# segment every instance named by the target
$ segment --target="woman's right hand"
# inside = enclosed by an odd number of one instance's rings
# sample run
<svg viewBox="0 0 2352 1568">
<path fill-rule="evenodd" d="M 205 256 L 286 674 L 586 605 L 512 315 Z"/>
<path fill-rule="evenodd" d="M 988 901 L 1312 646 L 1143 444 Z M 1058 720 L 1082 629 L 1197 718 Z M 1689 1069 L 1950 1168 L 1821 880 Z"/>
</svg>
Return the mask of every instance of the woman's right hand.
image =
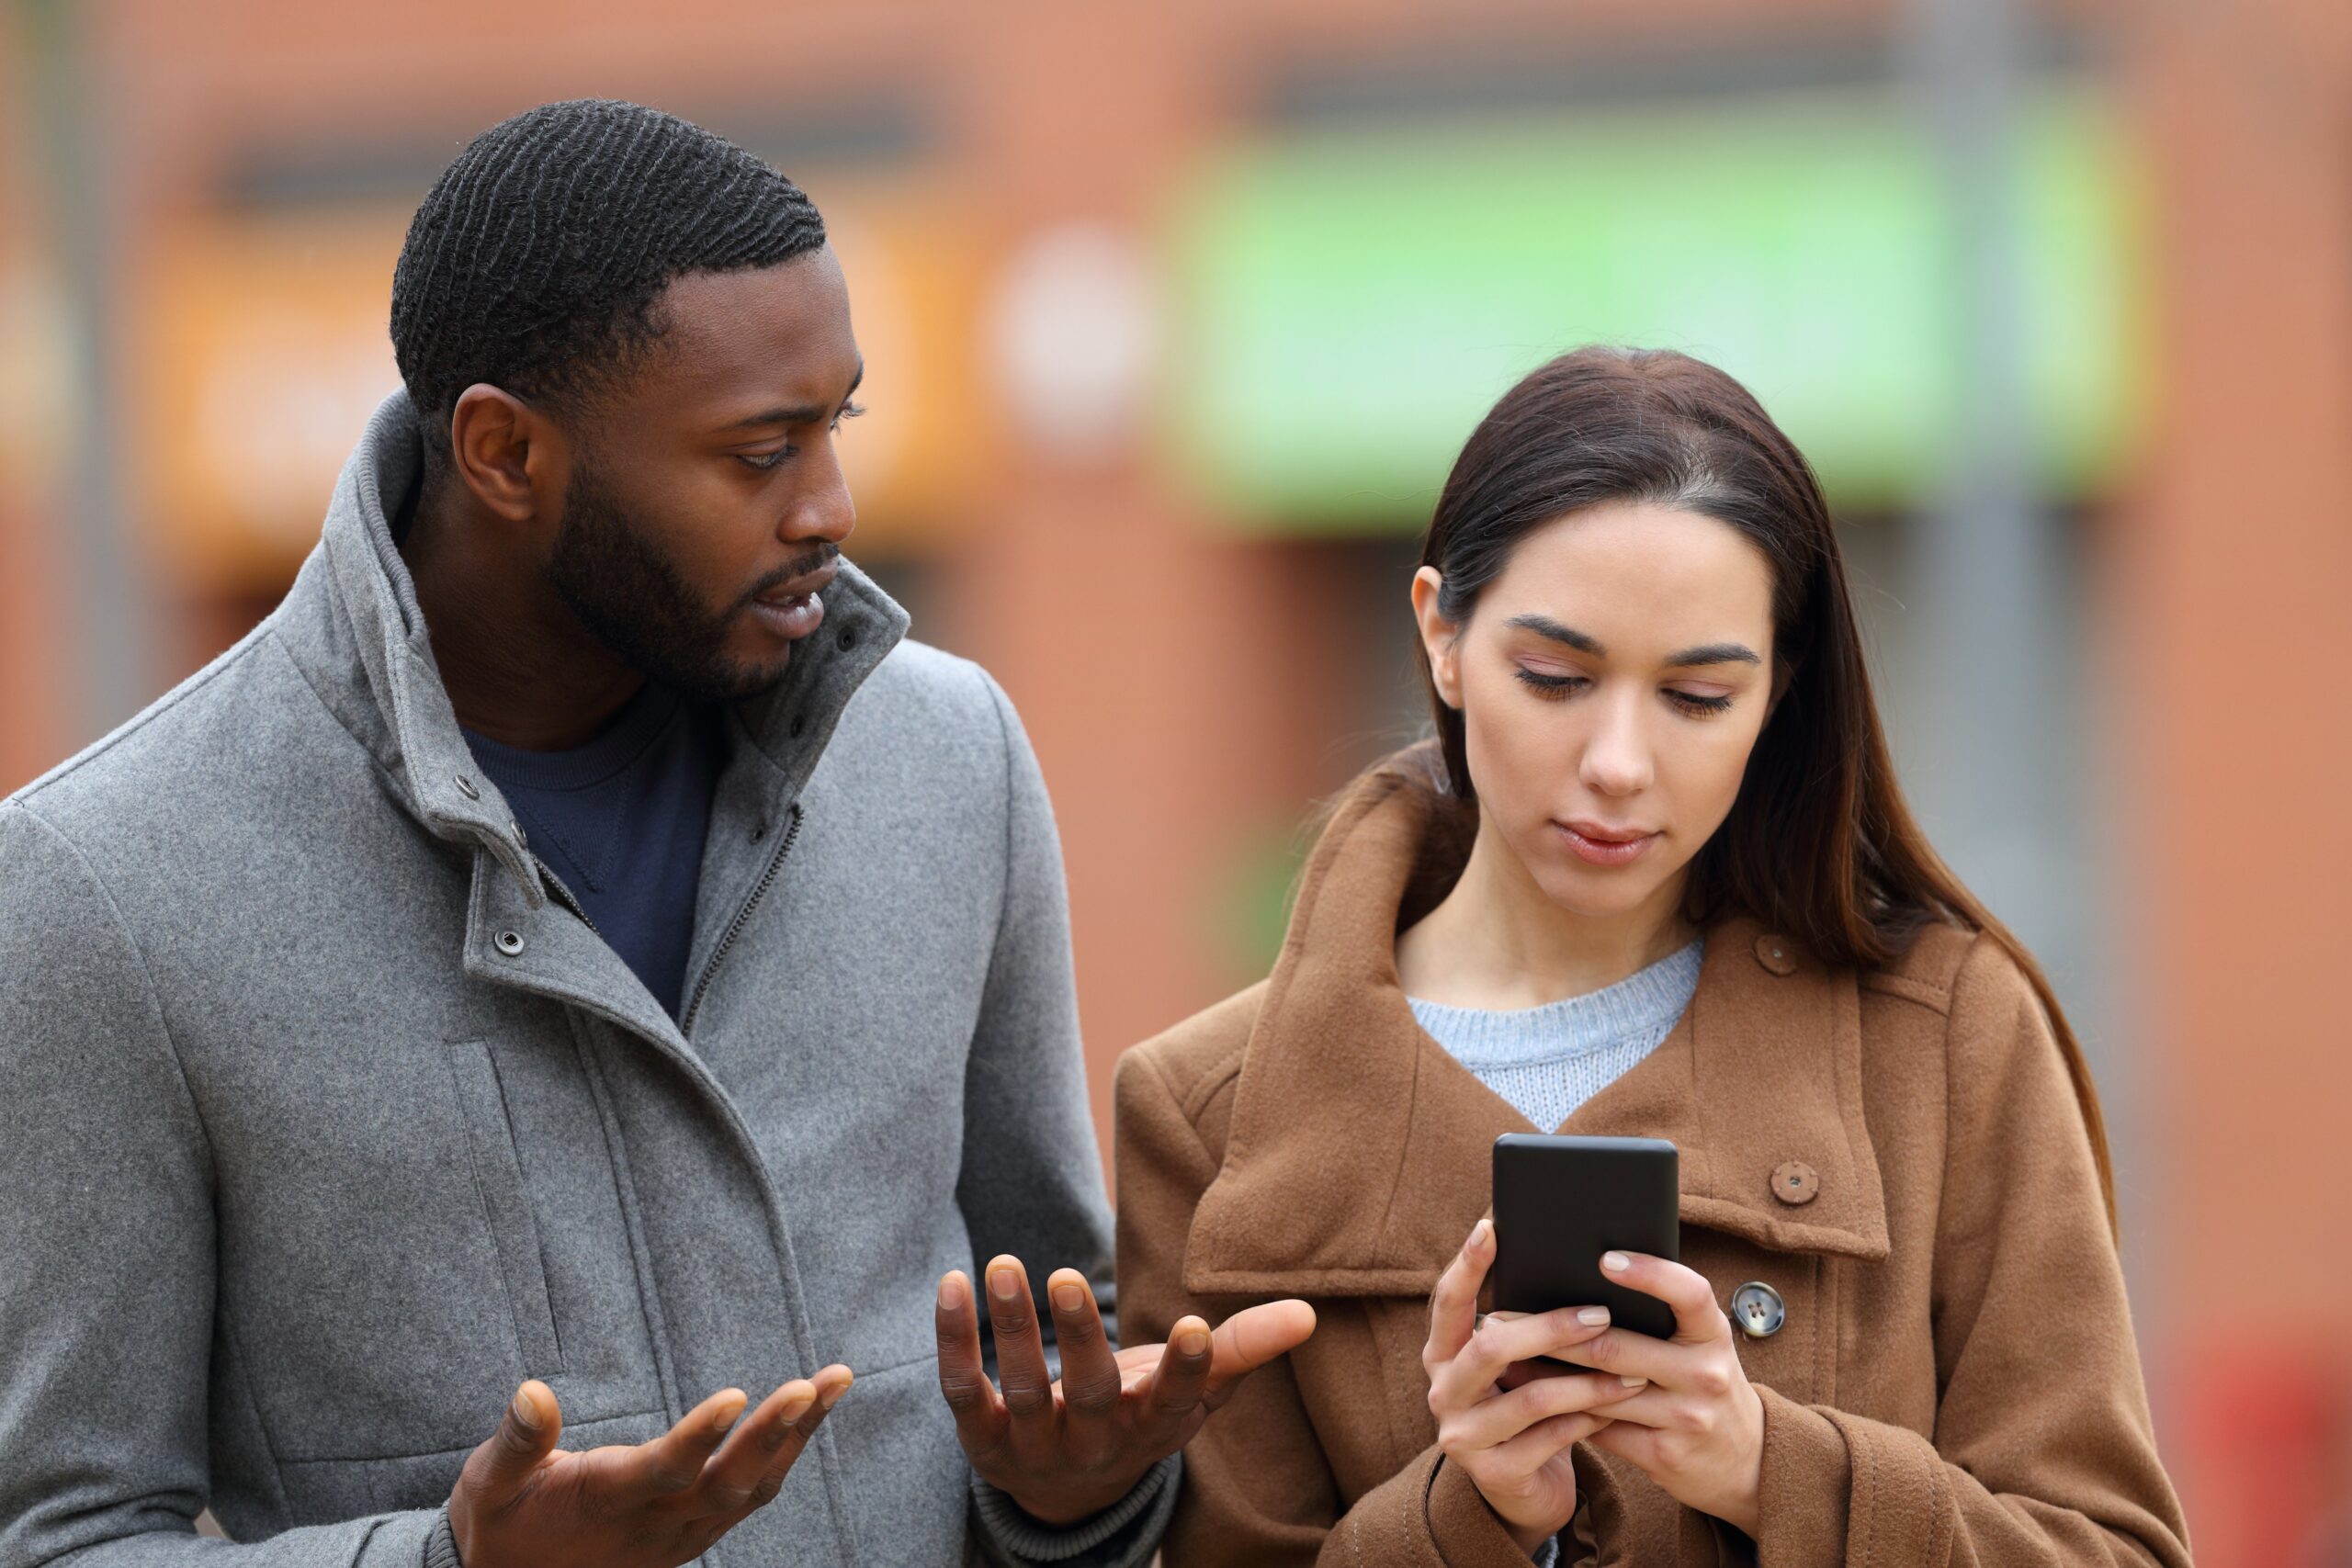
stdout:
<svg viewBox="0 0 2352 1568">
<path fill-rule="evenodd" d="M 1569 1447 L 1610 1424 L 1605 1406 L 1641 1391 L 1619 1376 L 1523 1364 L 1590 1340 L 1609 1326 L 1605 1307 L 1564 1308 L 1531 1316 L 1491 1313 L 1479 1324 L 1476 1302 L 1496 1251 L 1492 1222 L 1482 1218 L 1439 1280 L 1431 1295 L 1430 1333 L 1422 1358 L 1431 1383 L 1429 1401 L 1446 1462 L 1460 1465 L 1519 1544 L 1532 1555 L 1570 1521 L 1577 1500 Z"/>
</svg>

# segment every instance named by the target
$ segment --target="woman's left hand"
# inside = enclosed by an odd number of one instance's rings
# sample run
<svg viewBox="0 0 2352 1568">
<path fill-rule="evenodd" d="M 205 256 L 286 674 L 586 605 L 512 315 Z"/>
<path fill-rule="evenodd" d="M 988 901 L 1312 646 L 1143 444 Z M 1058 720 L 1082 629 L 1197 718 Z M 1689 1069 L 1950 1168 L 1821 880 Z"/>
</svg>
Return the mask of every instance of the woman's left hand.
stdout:
<svg viewBox="0 0 2352 1568">
<path fill-rule="evenodd" d="M 1611 1252 L 1602 1258 L 1603 1271 L 1618 1283 L 1665 1301 L 1674 1312 L 1678 1330 L 1669 1341 L 1615 1326 L 1573 1349 L 1575 1359 L 1624 1379 L 1647 1379 L 1646 1385 L 1600 1409 L 1612 1422 L 1585 1440 L 1635 1465 L 1678 1501 L 1756 1536 L 1764 1433 L 1763 1404 L 1740 1363 L 1731 1325 L 1706 1279 L 1683 1265 L 1647 1256 Z"/>
</svg>

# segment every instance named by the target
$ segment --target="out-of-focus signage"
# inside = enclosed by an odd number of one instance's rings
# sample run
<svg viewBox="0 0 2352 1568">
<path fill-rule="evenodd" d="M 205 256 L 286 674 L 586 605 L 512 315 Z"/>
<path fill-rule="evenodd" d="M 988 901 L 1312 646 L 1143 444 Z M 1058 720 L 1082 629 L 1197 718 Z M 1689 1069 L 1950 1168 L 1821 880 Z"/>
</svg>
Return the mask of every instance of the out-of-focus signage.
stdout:
<svg viewBox="0 0 2352 1568">
<path fill-rule="evenodd" d="M 196 593 L 266 591 L 283 583 L 315 540 L 338 471 L 379 400 L 400 383 L 386 326 L 391 278 L 409 210 L 334 205 L 310 209 L 202 214 L 160 239 L 139 271 L 124 345 L 138 439 L 123 441 L 144 535 L 175 583 Z M 834 243 L 849 276 L 855 328 L 866 359 L 865 417 L 845 427 L 841 452 L 859 506 L 858 552 L 885 556 L 919 548 L 956 524 L 978 444 L 972 433 L 969 331 L 979 257 L 945 208 L 892 189 L 824 199 Z"/>
<path fill-rule="evenodd" d="M 1811 457 L 1841 505 L 1900 506 L 1933 490 L 1957 403 L 1962 360 L 1950 211 L 1926 134 L 1898 101 L 1883 97 L 1807 99 L 1713 113 L 1645 111 L 1437 129 L 1306 133 L 1238 147 L 1210 171 L 1181 210 L 1174 244 L 1180 310 L 1169 412 L 1175 461 L 1245 528 L 1300 532 L 1417 527 L 1473 423 L 1512 381 L 1553 353 L 1590 341 L 1679 348 L 1717 363 L 1747 382 Z M 2018 270 L 2033 464 L 2047 491 L 2064 497 L 2096 491 L 2126 457 L 2146 392 L 2137 178 L 2118 121 L 2087 96 L 2063 94 L 2032 99 L 2017 141 L 2023 238 Z"/>
</svg>

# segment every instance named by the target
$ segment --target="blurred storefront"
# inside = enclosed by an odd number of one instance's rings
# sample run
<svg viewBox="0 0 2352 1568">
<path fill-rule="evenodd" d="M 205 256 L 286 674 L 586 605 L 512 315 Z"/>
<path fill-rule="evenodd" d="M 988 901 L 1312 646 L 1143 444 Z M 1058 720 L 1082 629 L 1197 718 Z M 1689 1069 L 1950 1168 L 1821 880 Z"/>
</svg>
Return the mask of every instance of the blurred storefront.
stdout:
<svg viewBox="0 0 2352 1568">
<path fill-rule="evenodd" d="M 1973 342 L 1952 184 L 1920 100 L 1917 6 L 1849 0 L 1419 6 L 1376 0 L 1109 8 L 1057 0 L 783 7 L 698 0 L 662 7 L 428 3 L 379 8 L 49 1 L 6 14 L 0 71 L 11 85 L 76 79 L 73 100 L 10 91 L 0 154 L 0 788 L 13 787 L 128 713 L 74 671 L 128 646 L 152 694 L 243 633 L 290 581 L 364 416 L 395 382 L 383 317 L 406 215 L 469 133 L 534 101 L 598 92 L 673 107 L 770 156 L 819 200 L 849 272 L 872 412 L 844 437 L 861 521 L 851 548 L 911 605 L 920 635 L 987 661 L 1022 705 L 1061 811 L 1098 1100 L 1118 1051 L 1263 969 L 1308 805 L 1416 724 L 1402 598 L 1416 535 L 1460 439 L 1494 395 L 1548 354 L 1593 338 L 1687 348 L 1746 378 L 1815 460 L 1848 529 L 1898 741 L 1962 794 L 2005 788 L 1999 757 L 1944 757 L 1916 732 L 1934 693 L 1967 677 L 1913 607 L 1937 605 Z M 2085 1021 L 2119 1127 L 2128 1252 L 2161 1416 L 2208 1563 L 2289 1563 L 2345 1492 L 2352 1363 L 2334 1323 L 2352 1267 L 2309 1218 L 2349 1191 L 2329 1157 L 2352 1118 L 2352 1042 L 2327 993 L 2326 904 L 2352 866 L 2340 780 L 2352 765 L 2352 705 L 2329 693 L 2319 639 L 2351 566 L 2352 22 L 2282 0 L 2231 6 L 2060 7 L 2025 17 L 2002 153 L 2014 174 L 2017 461 L 2059 627 L 2030 720 L 2057 737 L 2027 873 L 1980 861 Z M 85 613 L 103 599 L 136 637 Z"/>
</svg>

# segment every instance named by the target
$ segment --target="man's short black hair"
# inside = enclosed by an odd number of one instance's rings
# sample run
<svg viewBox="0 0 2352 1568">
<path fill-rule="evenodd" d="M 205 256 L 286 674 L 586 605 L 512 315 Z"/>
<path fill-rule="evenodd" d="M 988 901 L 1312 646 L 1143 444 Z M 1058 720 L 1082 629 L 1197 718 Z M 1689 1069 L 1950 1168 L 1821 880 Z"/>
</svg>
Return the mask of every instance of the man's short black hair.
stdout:
<svg viewBox="0 0 2352 1568">
<path fill-rule="evenodd" d="M 680 118 L 631 103 L 586 99 L 542 105 L 482 131 L 444 171 L 413 217 L 394 274 L 390 326 L 400 372 L 428 429 L 427 453 L 445 456 L 450 411 L 466 387 L 484 381 L 525 399 L 567 400 L 610 383 L 662 331 L 653 302 L 682 274 L 771 266 L 822 246 L 826 233 L 817 210 L 798 186 L 747 151 Z"/>
</svg>

